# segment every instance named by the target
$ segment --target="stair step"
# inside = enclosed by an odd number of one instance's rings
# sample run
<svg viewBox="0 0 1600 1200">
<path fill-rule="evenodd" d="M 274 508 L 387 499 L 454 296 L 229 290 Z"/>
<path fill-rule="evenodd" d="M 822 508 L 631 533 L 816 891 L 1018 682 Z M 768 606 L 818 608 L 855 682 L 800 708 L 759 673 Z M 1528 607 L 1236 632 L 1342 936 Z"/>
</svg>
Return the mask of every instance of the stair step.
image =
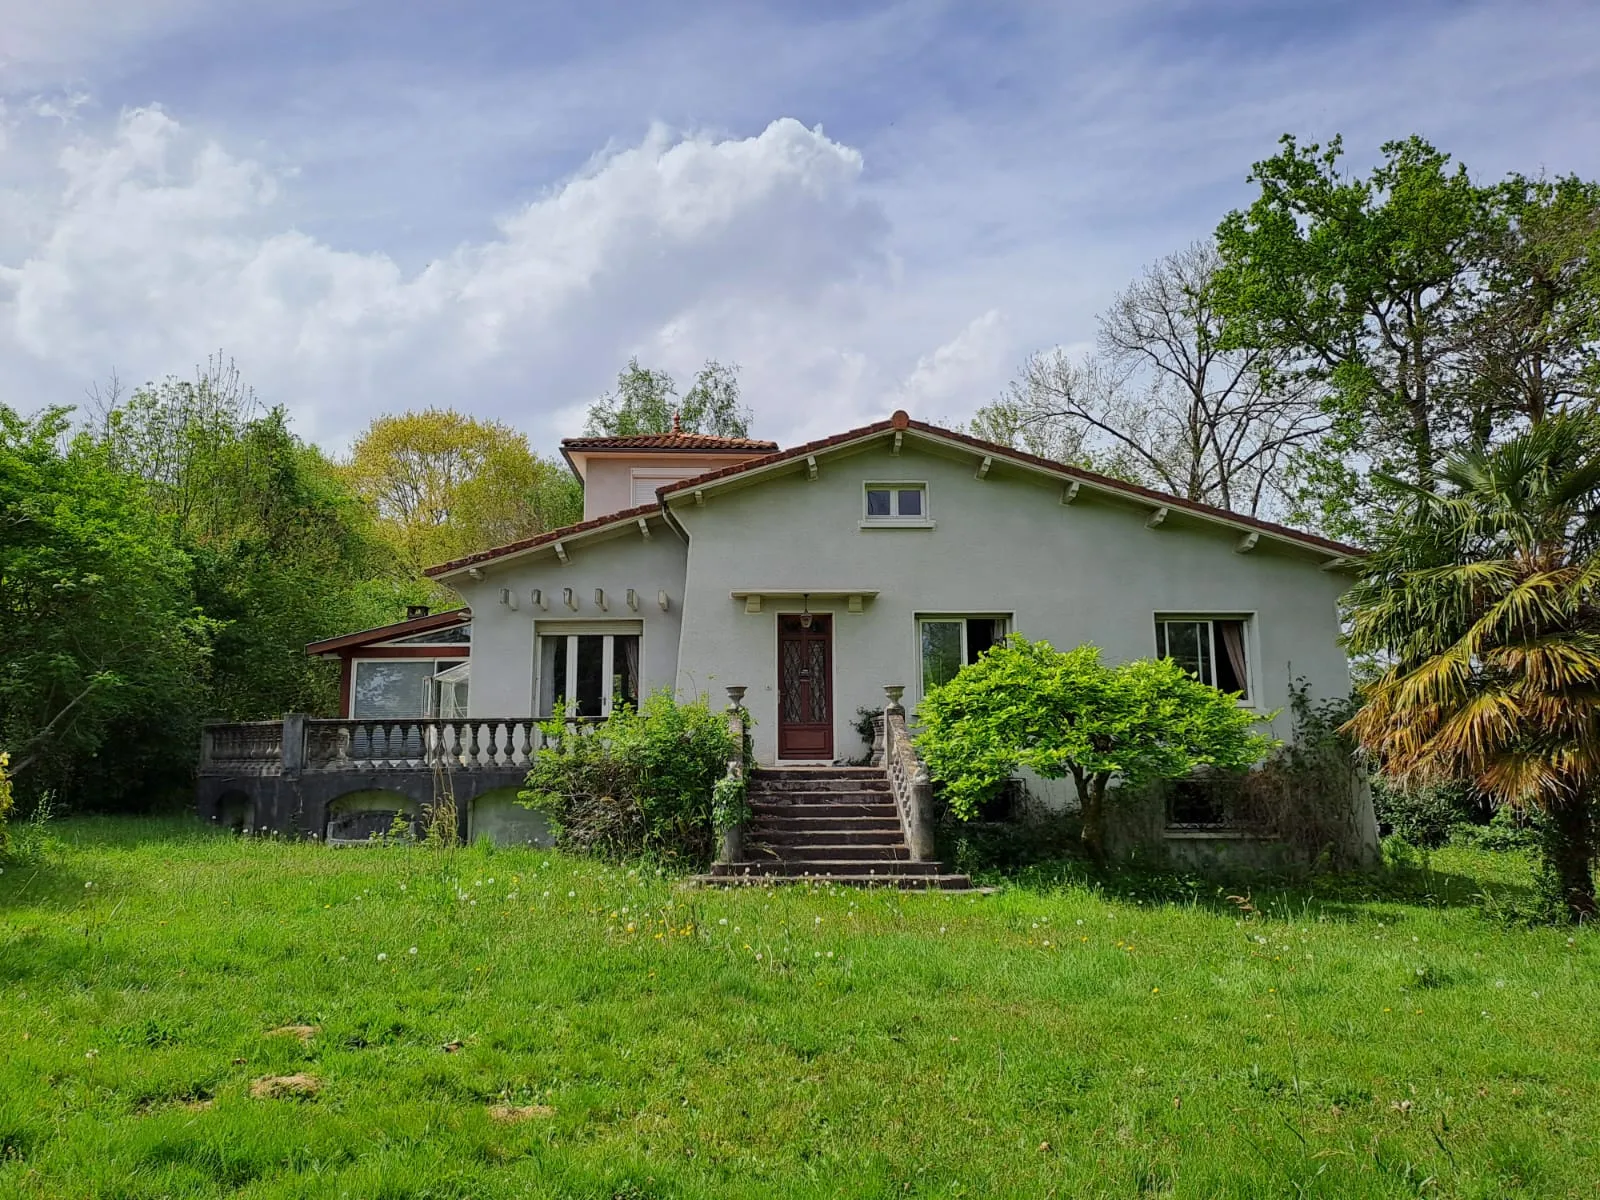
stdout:
<svg viewBox="0 0 1600 1200">
<path fill-rule="evenodd" d="M 915 862 L 904 860 L 867 860 L 806 857 L 777 859 L 756 859 L 733 863 L 717 863 L 712 866 L 712 874 L 719 876 L 749 874 L 864 876 L 887 875 L 925 876 L 940 874 L 943 864 L 936 862 Z"/>
<path fill-rule="evenodd" d="M 845 767 L 815 766 L 811 767 L 757 767 L 753 779 L 798 779 L 802 778 L 843 780 L 858 779 L 885 779 L 884 769 L 867 766 Z"/>
<path fill-rule="evenodd" d="M 749 781 L 748 789 L 751 794 L 790 794 L 797 793 L 830 794 L 845 793 L 849 794 L 868 793 L 888 795 L 890 791 L 888 780 L 881 775 L 875 779 L 837 779 L 815 778 L 776 779 L 763 775 L 758 775 Z"/>
<path fill-rule="evenodd" d="M 779 846 L 820 845 L 839 845 L 878 846 L 903 844 L 903 834 L 898 828 L 869 830 L 841 829 L 829 826 L 775 829 L 769 826 L 758 824 L 746 828 L 746 840 L 752 843 Z"/>
<path fill-rule="evenodd" d="M 932 890 L 965 891 L 974 890 L 968 876 L 955 874 L 886 876 L 832 875 L 795 876 L 772 874 L 753 874 L 749 875 L 701 875 L 692 877 L 690 882 L 707 887 L 728 888 L 796 885 L 893 888 L 903 890 Z"/>
<path fill-rule="evenodd" d="M 879 832 L 899 832 L 901 825 L 897 814 L 890 812 L 872 815 L 830 815 L 809 811 L 795 811 L 786 806 L 781 808 L 771 809 L 756 816 L 750 823 L 751 828 L 768 829 L 776 831 L 800 831 L 818 829 L 835 829 L 841 831 Z"/>
<path fill-rule="evenodd" d="M 805 862 L 819 861 L 836 862 L 890 863 L 909 860 L 910 852 L 903 842 L 872 844 L 808 843 L 797 844 L 789 843 L 755 842 L 747 846 L 747 856 L 754 861 Z"/>
</svg>

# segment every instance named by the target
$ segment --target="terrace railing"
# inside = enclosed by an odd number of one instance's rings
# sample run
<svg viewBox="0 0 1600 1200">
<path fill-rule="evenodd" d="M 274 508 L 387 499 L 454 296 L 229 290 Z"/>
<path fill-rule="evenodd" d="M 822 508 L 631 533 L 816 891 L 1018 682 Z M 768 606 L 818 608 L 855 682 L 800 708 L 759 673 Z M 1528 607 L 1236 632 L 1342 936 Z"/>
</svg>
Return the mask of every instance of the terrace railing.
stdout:
<svg viewBox="0 0 1600 1200">
<path fill-rule="evenodd" d="M 903 685 L 885 685 L 887 700 L 883 720 L 885 767 L 912 861 L 933 861 L 936 855 L 933 833 L 933 793 L 928 771 L 913 745 L 907 726 L 906 713 L 901 701 L 904 689 Z"/>
<path fill-rule="evenodd" d="M 453 770 L 527 770 L 542 743 L 537 718 L 383 719 L 315 719 L 293 714 L 280 721 L 209 724 L 203 731 L 200 767 L 201 774 L 286 774 L 303 772 Z M 585 729 L 597 724 L 593 719 L 575 718 L 573 724 Z"/>
</svg>

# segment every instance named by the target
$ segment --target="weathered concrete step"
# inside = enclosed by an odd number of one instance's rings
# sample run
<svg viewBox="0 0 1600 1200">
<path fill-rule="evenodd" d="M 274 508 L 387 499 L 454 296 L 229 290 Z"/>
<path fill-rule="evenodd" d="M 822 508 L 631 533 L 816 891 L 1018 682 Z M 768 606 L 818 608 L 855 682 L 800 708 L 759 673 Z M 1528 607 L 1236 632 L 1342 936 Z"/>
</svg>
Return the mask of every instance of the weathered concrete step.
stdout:
<svg viewBox="0 0 1600 1200">
<path fill-rule="evenodd" d="M 752 843 L 783 846 L 822 845 L 903 845 L 903 834 L 898 828 L 869 830 L 841 829 L 830 826 L 820 827 L 776 828 L 766 825 L 756 824 L 746 828 L 746 840 Z"/>
<path fill-rule="evenodd" d="M 871 844 L 807 843 L 801 844 L 762 842 L 753 842 L 747 846 L 747 854 L 753 860 L 775 860 L 788 863 L 821 861 L 832 862 L 888 863 L 909 861 L 910 853 L 905 843 Z"/>
<path fill-rule="evenodd" d="M 701 886 L 727 888 L 806 884 L 818 886 L 869 887 L 915 890 L 967 891 L 974 889 L 968 876 L 952 874 L 909 876 L 812 875 L 808 876 L 795 876 L 771 874 L 735 875 L 700 875 L 692 877 L 690 881 Z"/>
<path fill-rule="evenodd" d="M 794 811 L 787 807 L 758 814 L 750 823 L 750 828 L 784 831 L 831 830 L 869 832 L 898 832 L 902 829 L 898 815 L 888 811 L 882 815 L 860 816 L 831 816 L 809 811 Z"/>
<path fill-rule="evenodd" d="M 874 779 L 837 779 L 815 778 L 776 779 L 763 775 L 759 775 L 750 780 L 748 789 L 751 794 L 836 793 L 864 793 L 889 794 L 889 785 L 887 779 L 881 775 Z"/>
<path fill-rule="evenodd" d="M 776 803 L 750 798 L 750 808 L 758 819 L 787 818 L 798 820 L 828 820 L 851 817 L 898 821 L 898 812 L 893 804 L 843 800 L 822 801 L 806 804 Z"/>
<path fill-rule="evenodd" d="M 837 875 L 841 876 L 888 875 L 925 876 L 940 874 L 943 864 L 936 862 L 914 862 L 902 860 L 865 860 L 806 857 L 780 859 L 772 858 L 747 860 L 742 862 L 713 864 L 712 875 L 727 875 L 769 873 L 799 875 Z"/>
<path fill-rule="evenodd" d="M 884 769 L 867 766 L 847 767 L 816 766 L 812 767 L 757 767 L 753 779 L 818 779 L 839 780 L 864 779 L 879 780 L 887 778 Z"/>
</svg>

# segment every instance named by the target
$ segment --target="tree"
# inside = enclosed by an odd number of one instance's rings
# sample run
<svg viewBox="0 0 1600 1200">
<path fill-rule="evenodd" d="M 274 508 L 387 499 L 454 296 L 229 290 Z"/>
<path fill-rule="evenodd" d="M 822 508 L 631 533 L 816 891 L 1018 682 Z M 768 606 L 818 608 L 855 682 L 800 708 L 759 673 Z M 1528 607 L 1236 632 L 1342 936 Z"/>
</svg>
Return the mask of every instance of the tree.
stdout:
<svg viewBox="0 0 1600 1200">
<path fill-rule="evenodd" d="M 1539 811 L 1546 822 L 1546 861 L 1573 920 L 1597 914 L 1593 876 L 1600 758 L 1600 416 L 1575 412 L 1550 417 L 1494 448 L 1459 450 L 1440 467 L 1435 491 L 1391 480 L 1406 498 L 1381 535 L 1349 597 L 1350 648 L 1385 663 L 1349 726 L 1387 774 L 1415 783 L 1468 782 L 1503 803 Z"/>
<path fill-rule="evenodd" d="M 1137 660 L 1114 666 L 1102 665 L 1097 648 L 1087 645 L 1065 652 L 1017 635 L 961 669 L 951 681 L 929 691 L 918 711 L 923 726 L 915 742 L 958 818 L 970 819 L 1023 767 L 1047 778 L 1073 777 L 1081 803 L 1083 845 L 1097 861 L 1105 857 L 1105 815 L 1113 777 L 1128 791 L 1154 780 L 1181 777 L 1201 766 L 1240 770 L 1260 760 L 1275 743 L 1252 729 L 1259 718 L 1238 706 L 1236 698 L 1197 681 L 1171 660 Z"/>
<path fill-rule="evenodd" d="M 171 378 L 139 389 L 124 401 L 113 391 L 99 403 L 93 436 L 113 470 L 138 483 L 189 563 L 193 602 L 214 623 L 209 687 L 193 701 L 203 716 L 256 720 L 290 711 L 333 712 L 337 697 L 337 676 L 329 664 L 304 655 L 307 642 L 394 620 L 407 602 L 427 596 L 427 585 L 415 580 L 378 531 L 369 509 L 353 495 L 326 457 L 291 434 L 282 409 L 263 410 L 232 364 L 214 357 L 193 381 Z"/>
<path fill-rule="evenodd" d="M 1161 260 L 1116 297 L 1100 320 L 1099 357 L 1081 361 L 1060 348 L 1032 356 L 1004 399 L 981 410 L 973 427 L 985 436 L 1201 502 L 1257 516 L 1265 507 L 1280 507 L 1283 469 L 1292 454 L 1326 431 L 1327 425 L 1304 383 L 1276 371 L 1278 356 L 1258 347 L 1222 348 L 1222 321 L 1213 303 L 1212 279 L 1222 262 L 1213 244 L 1199 243 Z"/>
<path fill-rule="evenodd" d="M 54 792 L 66 802 L 89 799 L 104 806 L 184 779 L 192 761 L 200 717 L 194 697 L 205 695 L 215 623 L 194 609 L 188 563 L 139 481 L 115 469 L 103 445 L 85 436 L 68 440 L 68 409 L 51 409 L 29 419 L 0 404 L 0 748 L 11 752 L 11 772 L 30 793 Z"/>
<path fill-rule="evenodd" d="M 1330 532 L 1359 537 L 1382 500 L 1371 492 L 1366 468 L 1426 488 L 1442 455 L 1472 424 L 1457 353 L 1464 302 L 1473 285 L 1471 253 L 1485 215 L 1485 196 L 1460 165 L 1419 137 L 1384 144 L 1382 162 L 1365 181 L 1340 176 L 1341 141 L 1303 147 L 1286 134 L 1277 155 L 1254 165 L 1250 178 L 1261 192 L 1249 209 L 1228 214 L 1215 234 L 1223 262 L 1216 276 L 1215 301 L 1225 322 L 1224 345 L 1270 350 L 1286 356 L 1286 370 L 1319 391 L 1332 428 L 1316 454 L 1301 459 L 1306 514 Z"/>
<path fill-rule="evenodd" d="M 345 470 L 351 486 L 376 509 L 380 527 L 415 570 L 493 546 L 531 536 L 582 518 L 581 488 L 558 463 L 533 455 L 525 436 L 499 422 L 479 420 L 450 410 L 431 409 L 377 418 L 356 442 Z"/>
<path fill-rule="evenodd" d="M 617 389 L 594 402 L 589 409 L 585 432 L 591 436 L 632 436 L 669 433 L 676 427 L 685 432 L 735 438 L 747 438 L 752 412 L 740 403 L 738 367 L 707 359 L 688 391 L 677 404 L 677 386 L 668 373 L 642 367 L 635 356 L 618 376 Z"/>
</svg>

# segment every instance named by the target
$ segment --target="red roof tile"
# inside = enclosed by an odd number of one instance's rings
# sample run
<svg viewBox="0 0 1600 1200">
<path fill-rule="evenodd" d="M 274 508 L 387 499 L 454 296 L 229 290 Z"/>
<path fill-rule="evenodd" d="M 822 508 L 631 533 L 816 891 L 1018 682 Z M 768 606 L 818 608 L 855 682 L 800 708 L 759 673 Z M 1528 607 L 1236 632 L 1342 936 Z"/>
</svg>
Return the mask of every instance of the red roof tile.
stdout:
<svg viewBox="0 0 1600 1200">
<path fill-rule="evenodd" d="M 660 503 L 653 503 L 608 514 L 546 532 L 425 569 L 423 574 L 434 578 L 474 565 L 558 541 L 571 536 L 597 530 L 610 525 L 661 515 Z"/>
<path fill-rule="evenodd" d="M 455 610 L 433 613 L 380 627 L 314 642 L 306 646 L 307 655 L 327 654 L 338 650 L 451 627 L 471 621 L 471 609 L 463 607 Z"/>
<path fill-rule="evenodd" d="M 733 438 L 691 433 L 668 433 L 613 437 L 609 436 L 568 438 L 561 442 L 563 450 L 591 451 L 596 450 L 633 449 L 722 452 L 727 451 L 750 451 L 773 452 L 779 449 L 776 442 L 741 438 Z"/>
</svg>

